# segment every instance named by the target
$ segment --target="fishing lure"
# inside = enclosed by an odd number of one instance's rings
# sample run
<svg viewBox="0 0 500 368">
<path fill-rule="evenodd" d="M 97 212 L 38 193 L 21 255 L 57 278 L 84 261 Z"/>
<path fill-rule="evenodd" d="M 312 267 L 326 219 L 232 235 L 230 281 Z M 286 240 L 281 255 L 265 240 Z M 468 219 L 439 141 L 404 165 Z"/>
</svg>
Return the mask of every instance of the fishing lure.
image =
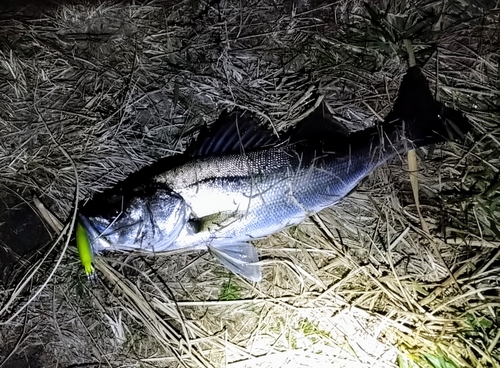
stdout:
<svg viewBox="0 0 500 368">
<path fill-rule="evenodd" d="M 85 228 L 78 221 L 76 228 L 76 240 L 79 256 L 85 272 L 89 280 L 93 280 L 95 277 L 95 271 L 93 265 L 93 254 L 91 246 Z"/>
</svg>

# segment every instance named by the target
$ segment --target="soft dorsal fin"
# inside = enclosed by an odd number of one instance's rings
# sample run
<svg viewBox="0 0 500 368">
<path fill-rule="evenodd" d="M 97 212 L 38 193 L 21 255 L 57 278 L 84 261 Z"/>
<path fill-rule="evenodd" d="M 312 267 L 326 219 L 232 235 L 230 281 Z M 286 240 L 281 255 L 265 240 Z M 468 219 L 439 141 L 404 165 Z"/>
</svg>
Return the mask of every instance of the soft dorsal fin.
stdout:
<svg viewBox="0 0 500 368">
<path fill-rule="evenodd" d="M 330 145 L 332 144 L 341 143 L 345 144 L 346 139 L 349 134 L 349 130 L 344 125 L 333 119 L 323 101 L 313 112 L 304 119 L 299 122 L 289 138 L 291 142 L 307 141 L 308 142 L 319 142 Z"/>
<path fill-rule="evenodd" d="M 230 113 L 223 112 L 217 120 L 207 129 L 202 130 L 195 144 L 191 156 L 200 157 L 236 153 L 241 153 L 242 150 L 247 151 L 257 150 L 268 146 L 272 146 L 280 142 L 278 137 L 271 131 L 259 125 L 254 115 L 247 112 L 236 109 Z"/>
</svg>

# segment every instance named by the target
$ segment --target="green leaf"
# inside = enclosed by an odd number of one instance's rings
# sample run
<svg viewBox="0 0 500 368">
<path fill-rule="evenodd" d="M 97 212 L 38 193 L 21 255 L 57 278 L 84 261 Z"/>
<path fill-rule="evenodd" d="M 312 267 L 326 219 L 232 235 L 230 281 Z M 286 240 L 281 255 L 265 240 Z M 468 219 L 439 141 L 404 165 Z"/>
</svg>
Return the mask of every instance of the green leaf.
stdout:
<svg viewBox="0 0 500 368">
<path fill-rule="evenodd" d="M 239 286 L 230 282 L 229 282 L 222 284 L 222 288 L 219 299 L 223 301 L 227 301 L 236 300 L 240 299 L 241 295 L 241 291 Z"/>
<path fill-rule="evenodd" d="M 430 363 L 433 368 L 458 368 L 458 366 L 452 361 L 448 358 L 442 355 L 438 356 L 433 355 L 429 354 L 423 354 L 426 360 Z"/>
</svg>

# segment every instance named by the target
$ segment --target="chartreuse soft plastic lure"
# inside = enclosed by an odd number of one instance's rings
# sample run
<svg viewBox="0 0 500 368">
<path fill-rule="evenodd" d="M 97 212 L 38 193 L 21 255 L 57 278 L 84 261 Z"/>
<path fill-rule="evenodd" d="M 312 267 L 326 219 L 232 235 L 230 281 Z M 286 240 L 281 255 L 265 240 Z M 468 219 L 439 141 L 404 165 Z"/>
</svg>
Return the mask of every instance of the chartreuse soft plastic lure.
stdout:
<svg viewBox="0 0 500 368">
<path fill-rule="evenodd" d="M 92 249 L 90 243 L 88 239 L 87 233 L 83 226 L 78 222 L 76 226 L 76 241 L 80 259 L 87 277 L 91 280 L 95 277 L 95 271 L 92 263 L 93 261 L 93 254 Z"/>
</svg>

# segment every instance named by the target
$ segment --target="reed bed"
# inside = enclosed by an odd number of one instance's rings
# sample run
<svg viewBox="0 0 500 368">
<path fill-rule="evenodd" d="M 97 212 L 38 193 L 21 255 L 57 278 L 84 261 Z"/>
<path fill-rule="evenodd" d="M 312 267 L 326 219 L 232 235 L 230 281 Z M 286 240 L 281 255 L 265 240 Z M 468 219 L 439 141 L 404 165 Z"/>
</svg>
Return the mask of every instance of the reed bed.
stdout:
<svg viewBox="0 0 500 368">
<path fill-rule="evenodd" d="M 84 367 L 499 367 L 500 213 L 499 10 L 497 1 L 449 0 L 440 2 L 412 1 L 242 1 L 159 1 L 124 3 L 57 4 L 34 16 L 13 13 L 0 17 L 0 186 L 5 197 L 14 193 L 32 205 L 35 194 L 52 239 L 43 247 L 9 265 L 0 286 L 0 367 L 26 360 L 33 366 Z M 422 67 L 439 101 L 464 112 L 475 128 L 461 144 L 451 143 L 418 150 L 414 156 L 396 158 L 370 175 L 348 198 L 297 226 L 255 243 L 262 260 L 264 280 L 256 285 L 230 273 L 208 254 L 189 252 L 155 255 L 112 253 L 95 258 L 99 282 L 90 285 L 79 264 L 73 234 L 76 206 L 161 157 L 182 153 L 204 125 L 211 124 L 224 109 L 242 108 L 255 114 L 262 123 L 281 135 L 324 101 L 335 119 L 353 131 L 375 124 L 390 111 L 402 78 L 411 61 Z M 409 180 L 416 166 L 419 180 Z M 7 252 L 16 246 L 0 242 Z"/>
</svg>

